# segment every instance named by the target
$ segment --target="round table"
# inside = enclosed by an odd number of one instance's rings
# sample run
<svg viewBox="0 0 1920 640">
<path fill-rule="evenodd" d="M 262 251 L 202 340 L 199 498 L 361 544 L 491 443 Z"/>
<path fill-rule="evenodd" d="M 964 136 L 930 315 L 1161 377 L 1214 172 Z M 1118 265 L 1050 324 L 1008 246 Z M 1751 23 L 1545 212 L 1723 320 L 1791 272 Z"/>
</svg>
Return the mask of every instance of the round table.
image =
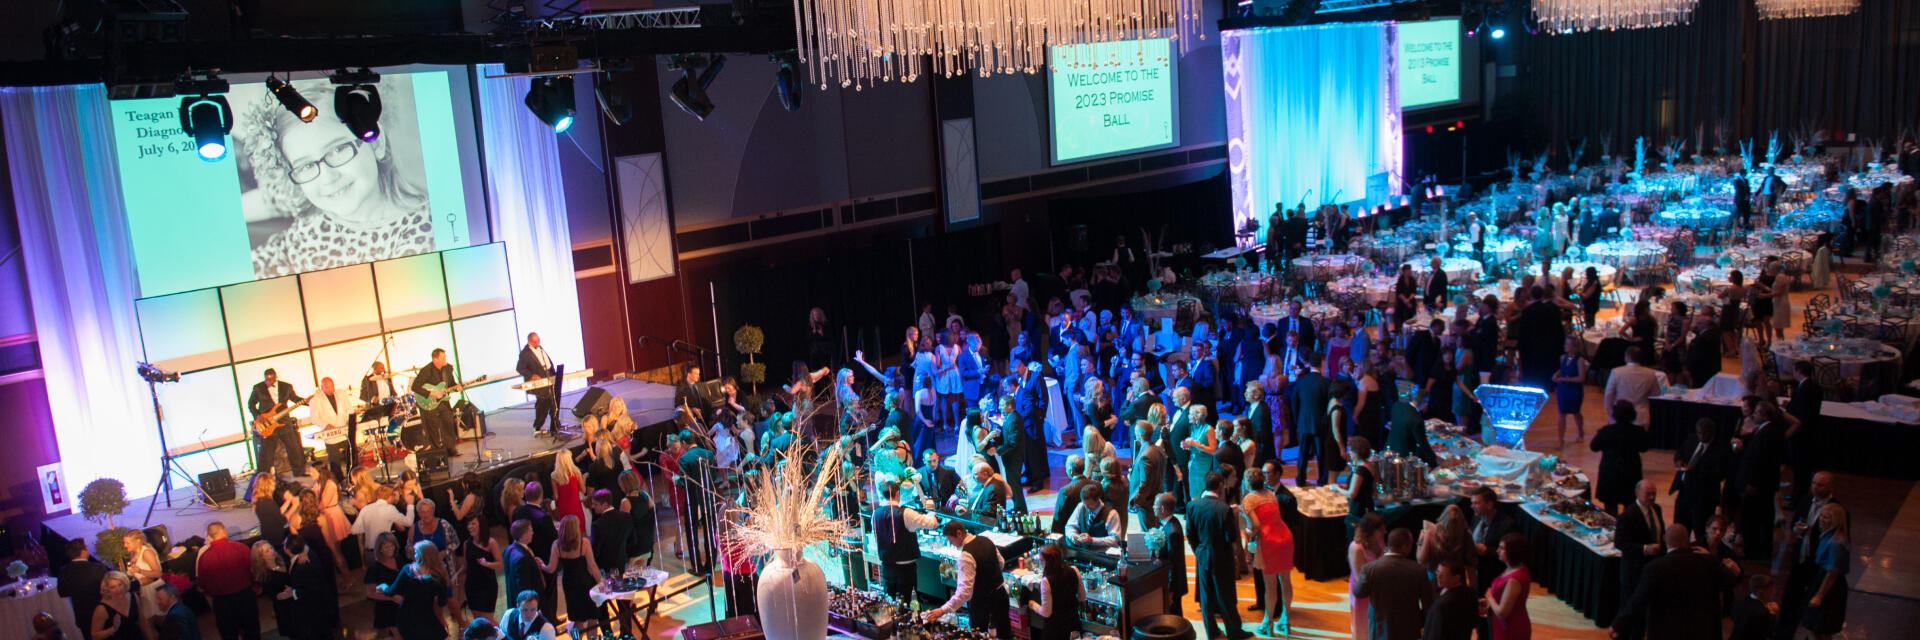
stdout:
<svg viewBox="0 0 1920 640">
<path fill-rule="evenodd" d="M 1270 275 L 1255 271 L 1227 271 L 1223 270 L 1209 273 L 1199 278 L 1199 285 L 1213 292 L 1215 296 L 1237 295 L 1240 300 L 1253 300 L 1259 297 L 1261 291 L 1273 280 Z"/>
<path fill-rule="evenodd" d="M 1692 227 L 1698 229 L 1725 226 L 1732 216 L 1728 210 L 1703 204 L 1696 206 L 1681 205 L 1666 208 L 1651 217 L 1653 223 L 1663 225 Z"/>
<path fill-rule="evenodd" d="M 7 630 L 6 637 L 26 638 L 31 635 L 33 618 L 42 611 L 52 616 L 68 638 L 84 638 L 74 620 L 73 608 L 68 598 L 58 595 L 55 578 L 38 576 L 0 586 L 0 629 Z"/>
<path fill-rule="evenodd" d="M 1778 259 L 1789 275 L 1805 272 L 1813 257 L 1809 252 L 1799 249 L 1786 249 L 1769 246 L 1728 247 L 1722 253 L 1732 259 L 1732 267 L 1740 269 L 1750 279 L 1756 275 L 1769 257 Z"/>
<path fill-rule="evenodd" d="M 1356 274 L 1367 269 L 1372 264 L 1366 258 L 1352 254 L 1330 254 L 1298 257 L 1293 260 L 1293 265 L 1306 279 L 1316 281 L 1326 281 L 1349 275 Z"/>
<path fill-rule="evenodd" d="M 1902 354 L 1895 348 L 1869 339 L 1848 339 L 1834 340 L 1801 338 L 1792 340 L 1774 342 L 1770 349 L 1778 360 L 1780 367 L 1784 370 L 1801 360 L 1812 360 L 1818 356 L 1831 356 L 1839 362 L 1840 375 L 1844 377 L 1860 377 L 1866 367 L 1885 364 L 1897 364 Z"/>
<path fill-rule="evenodd" d="M 1511 260 L 1521 260 L 1529 256 L 1533 245 L 1529 240 L 1519 237 L 1502 235 L 1489 239 L 1485 243 L 1484 257 L 1497 263 L 1504 263 Z M 1457 255 L 1473 256 L 1473 246 L 1471 242 L 1464 240 L 1466 234 L 1456 234 L 1453 252 Z"/>
<path fill-rule="evenodd" d="M 1483 270 L 1482 262 L 1464 257 L 1448 257 L 1443 260 L 1441 269 L 1448 274 L 1450 283 L 1466 286 L 1478 280 Z M 1431 256 L 1421 256 L 1401 263 L 1411 268 L 1414 274 L 1421 282 L 1425 282 L 1431 275 Z"/>
<path fill-rule="evenodd" d="M 1592 261 L 1623 268 L 1650 266 L 1662 260 L 1667 252 L 1667 248 L 1659 243 L 1648 241 L 1633 241 L 1610 240 L 1593 243 L 1587 247 L 1587 258 Z"/>
<path fill-rule="evenodd" d="M 1732 269 L 1715 266 L 1699 266 L 1682 271 L 1674 283 L 1674 290 L 1697 290 L 1703 288 L 1712 292 L 1717 292 L 1731 285 L 1729 278 Z"/>
<path fill-rule="evenodd" d="M 1329 291 L 1357 296 L 1370 305 L 1383 302 L 1391 304 L 1396 278 L 1387 276 L 1350 276 L 1335 280 L 1328 285 Z"/>
<path fill-rule="evenodd" d="M 1262 303 L 1253 306 L 1248 314 L 1257 326 L 1275 325 L 1290 316 L 1289 305 L 1277 303 L 1272 304 Z M 1318 300 L 1302 303 L 1302 315 L 1323 327 L 1326 320 L 1339 317 L 1343 314 L 1340 309 L 1330 304 Z"/>
<path fill-rule="evenodd" d="M 1654 242 L 1664 246 L 1678 236 L 1682 227 L 1667 225 L 1642 224 L 1630 226 L 1630 230 L 1635 240 Z"/>
<path fill-rule="evenodd" d="M 1670 292 L 1656 300 L 1651 300 L 1650 309 L 1652 314 L 1663 328 L 1671 311 L 1672 302 L 1682 302 L 1687 306 L 1689 315 L 1697 314 L 1701 308 L 1714 308 L 1717 312 L 1724 303 L 1717 295 L 1687 291 Z"/>
<path fill-rule="evenodd" d="M 1131 303 L 1138 317 L 1153 327 L 1157 327 L 1162 318 L 1170 319 L 1175 317 L 1180 307 L 1189 302 L 1198 305 L 1198 299 L 1188 295 L 1162 295 L 1150 293 L 1134 297 Z"/>
<path fill-rule="evenodd" d="M 1797 249 L 1810 252 L 1815 249 L 1818 236 L 1822 232 L 1806 229 L 1795 228 L 1791 229 L 1767 229 L 1748 233 L 1749 246 L 1771 247 L 1775 249 Z"/>
<path fill-rule="evenodd" d="M 1870 338 L 1895 344 L 1903 344 L 1920 338 L 1920 324 L 1907 321 L 1910 316 L 1886 314 L 1867 305 L 1841 304 L 1831 308 L 1825 313 L 1830 321 L 1836 319 L 1842 322 L 1840 335 L 1852 338 Z M 1904 325 L 1904 330 L 1887 330 L 1882 323 L 1887 319 L 1896 319 Z M 1890 307 L 1886 310 L 1911 311 L 1900 307 Z"/>
<path fill-rule="evenodd" d="M 1422 251 L 1430 241 L 1415 234 L 1394 233 L 1369 236 L 1357 237 L 1350 241 L 1349 248 L 1356 253 L 1382 263 L 1395 263 L 1403 261 L 1409 257 Z"/>
</svg>

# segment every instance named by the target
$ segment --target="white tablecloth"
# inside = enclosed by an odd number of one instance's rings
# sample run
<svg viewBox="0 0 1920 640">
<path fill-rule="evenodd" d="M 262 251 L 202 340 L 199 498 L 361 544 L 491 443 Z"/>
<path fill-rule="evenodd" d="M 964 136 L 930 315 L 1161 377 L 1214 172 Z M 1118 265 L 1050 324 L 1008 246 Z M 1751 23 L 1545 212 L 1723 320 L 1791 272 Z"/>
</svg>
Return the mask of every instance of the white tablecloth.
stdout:
<svg viewBox="0 0 1920 640">
<path fill-rule="evenodd" d="M 1361 272 L 1370 266 L 1371 262 L 1360 256 L 1352 254 L 1334 254 L 1298 257 L 1293 260 L 1293 265 L 1307 280 L 1326 281 Z"/>
<path fill-rule="evenodd" d="M 1257 326 L 1276 325 L 1290 315 L 1288 306 L 1284 304 L 1261 304 L 1253 307 L 1248 314 Z M 1317 301 L 1302 303 L 1302 315 L 1315 322 L 1317 326 L 1325 326 L 1326 319 L 1338 317 L 1342 311 L 1330 304 Z"/>
<path fill-rule="evenodd" d="M 1381 302 L 1392 303 L 1392 295 L 1395 279 L 1387 276 L 1354 276 L 1335 280 L 1328 285 L 1330 291 L 1361 296 L 1369 304 Z"/>
<path fill-rule="evenodd" d="M 1619 267 L 1634 267 L 1650 265 L 1660 260 L 1667 252 L 1666 248 L 1658 243 L 1647 241 L 1636 241 L 1624 242 L 1615 240 L 1594 243 L 1587 248 L 1587 256 L 1590 260 Z"/>
<path fill-rule="evenodd" d="M 29 638 L 32 634 L 32 620 L 40 612 L 44 611 L 53 616 L 68 638 L 84 638 L 74 620 L 72 605 L 67 598 L 59 596 L 53 578 L 30 579 L 37 591 L 27 596 L 0 597 L 0 637 L 11 638 Z M 18 582 L 0 588 L 20 588 Z"/>
<path fill-rule="evenodd" d="M 1839 361 L 1842 377 L 1860 376 L 1865 365 L 1894 361 L 1900 358 L 1899 350 L 1890 346 L 1875 344 L 1878 348 L 1872 351 L 1863 353 L 1852 353 L 1842 350 L 1825 351 L 1817 350 L 1810 353 L 1801 349 L 1802 345 L 1812 345 L 1819 349 L 1834 344 L 1829 340 L 1817 340 L 1813 341 L 1793 340 L 1791 341 L 1777 341 L 1772 344 L 1771 350 L 1778 360 L 1782 370 L 1788 370 L 1792 363 L 1802 360 L 1809 360 L 1818 355 L 1829 355 Z"/>
<path fill-rule="evenodd" d="M 1465 286 L 1477 281 L 1483 271 L 1483 264 L 1473 259 L 1460 257 L 1450 257 L 1443 260 L 1442 268 L 1448 275 L 1449 283 Z M 1420 256 L 1402 263 L 1412 268 L 1415 275 L 1421 282 L 1425 282 L 1430 275 L 1431 269 L 1431 256 Z"/>
</svg>

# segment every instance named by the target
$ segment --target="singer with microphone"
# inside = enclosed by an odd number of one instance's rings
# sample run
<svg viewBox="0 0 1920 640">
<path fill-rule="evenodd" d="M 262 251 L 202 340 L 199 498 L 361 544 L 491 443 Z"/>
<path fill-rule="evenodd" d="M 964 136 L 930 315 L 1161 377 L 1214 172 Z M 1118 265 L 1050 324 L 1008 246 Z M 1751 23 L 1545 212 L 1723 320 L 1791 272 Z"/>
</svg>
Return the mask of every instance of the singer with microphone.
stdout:
<svg viewBox="0 0 1920 640">
<path fill-rule="evenodd" d="M 523 384 L 555 376 L 555 369 L 548 353 L 542 348 L 539 333 L 528 333 L 526 344 L 519 354 L 516 370 L 523 378 Z M 560 385 L 556 379 L 555 384 L 531 391 L 535 398 L 535 413 L 533 428 L 536 436 L 543 435 L 542 427 L 551 415 L 552 427 L 544 435 L 558 437 L 561 426 L 557 397 Z"/>
</svg>

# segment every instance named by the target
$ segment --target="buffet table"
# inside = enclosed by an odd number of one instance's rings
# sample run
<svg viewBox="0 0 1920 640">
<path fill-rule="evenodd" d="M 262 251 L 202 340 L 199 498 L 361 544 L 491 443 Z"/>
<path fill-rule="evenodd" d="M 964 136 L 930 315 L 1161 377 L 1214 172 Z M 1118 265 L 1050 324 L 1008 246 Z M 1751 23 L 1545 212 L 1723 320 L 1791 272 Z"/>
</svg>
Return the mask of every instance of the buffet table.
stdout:
<svg viewBox="0 0 1920 640">
<path fill-rule="evenodd" d="M 1912 463 L 1909 452 L 1920 450 L 1920 416 L 1907 409 L 1894 408 L 1895 399 L 1854 403 L 1828 401 L 1823 403 L 1815 453 L 1815 467 L 1869 476 L 1912 480 L 1920 478 L 1920 466 Z M 1696 397 L 1658 396 L 1650 399 L 1651 411 L 1649 430 L 1652 448 L 1670 450 L 1679 448 L 1699 417 L 1713 418 L 1723 432 L 1740 424 L 1741 410 L 1736 401 Z"/>
<path fill-rule="evenodd" d="M 1565 520 L 1539 503 L 1524 503 L 1516 506 L 1522 516 L 1513 518 L 1517 527 L 1528 539 L 1532 557 L 1528 565 L 1533 581 L 1594 622 L 1597 627 L 1609 627 L 1620 605 L 1620 556 L 1610 543 L 1600 547 L 1552 524 Z"/>
</svg>

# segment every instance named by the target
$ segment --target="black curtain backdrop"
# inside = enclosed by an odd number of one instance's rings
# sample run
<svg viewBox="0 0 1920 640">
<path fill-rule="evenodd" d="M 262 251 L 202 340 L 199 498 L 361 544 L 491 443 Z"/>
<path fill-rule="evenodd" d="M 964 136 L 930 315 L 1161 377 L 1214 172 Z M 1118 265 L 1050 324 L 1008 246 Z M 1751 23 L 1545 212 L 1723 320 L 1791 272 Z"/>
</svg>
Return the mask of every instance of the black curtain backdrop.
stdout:
<svg viewBox="0 0 1920 640">
<path fill-rule="evenodd" d="M 1664 28 L 1523 37 L 1524 58 L 1512 98 L 1538 119 L 1538 129 L 1560 158 L 1567 143 L 1588 138 L 1588 163 L 1599 158 L 1601 137 L 1612 134 L 1614 155 L 1630 154 L 1635 136 L 1645 136 L 1651 149 L 1679 135 L 1689 139 L 1687 155 L 1693 155 L 1695 133 L 1703 127 L 1709 151 L 1724 128 L 1728 153 L 1737 150 L 1737 139 L 1757 139 L 1756 151 L 1764 150 L 1768 134 L 1778 130 L 1784 147 L 1794 131 L 1825 131 L 1831 141 L 1857 133 L 1861 141 L 1880 139 L 1884 150 L 1920 126 L 1920 2 L 1909 0 L 1864 0 L 1859 11 L 1849 16 L 1758 21 L 1751 0 L 1702 0 L 1690 24 Z"/>
</svg>

